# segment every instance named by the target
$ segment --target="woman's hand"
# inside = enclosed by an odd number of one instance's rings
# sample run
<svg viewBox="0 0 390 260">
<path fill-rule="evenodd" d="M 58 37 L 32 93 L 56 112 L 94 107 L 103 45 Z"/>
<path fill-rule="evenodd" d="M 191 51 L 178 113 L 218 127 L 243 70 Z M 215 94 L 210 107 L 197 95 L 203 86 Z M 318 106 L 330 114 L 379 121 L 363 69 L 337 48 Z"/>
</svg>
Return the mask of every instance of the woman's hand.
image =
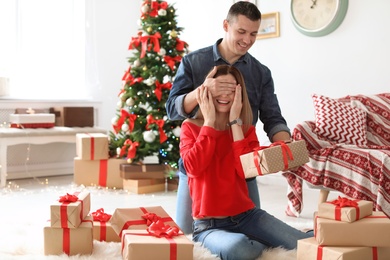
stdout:
<svg viewBox="0 0 390 260">
<path fill-rule="evenodd" d="M 216 116 L 215 108 L 213 102 L 211 93 L 208 89 L 208 88 L 203 85 L 196 89 L 196 98 L 204 118 L 204 125 L 214 127 L 215 120 Z"/>
<path fill-rule="evenodd" d="M 240 117 L 241 112 L 242 108 L 242 90 L 240 85 L 238 84 L 235 89 L 235 94 L 234 98 L 230 112 L 229 117 L 229 121 L 232 121 Z"/>
</svg>

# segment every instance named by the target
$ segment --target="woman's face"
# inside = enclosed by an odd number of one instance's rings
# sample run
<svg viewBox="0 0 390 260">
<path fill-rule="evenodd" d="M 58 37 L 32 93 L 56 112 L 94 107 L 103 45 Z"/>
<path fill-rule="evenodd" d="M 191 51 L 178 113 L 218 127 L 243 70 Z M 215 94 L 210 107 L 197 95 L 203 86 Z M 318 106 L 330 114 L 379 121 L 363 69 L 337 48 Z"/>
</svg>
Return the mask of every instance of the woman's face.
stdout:
<svg viewBox="0 0 390 260">
<path fill-rule="evenodd" d="M 233 90 L 230 94 L 226 95 L 226 94 L 214 97 L 213 96 L 213 101 L 215 108 L 217 112 L 225 113 L 230 112 L 230 109 L 232 105 L 234 99 L 235 93 Z M 224 75 L 230 80 L 236 80 L 232 74 L 227 74 L 229 75 Z"/>
</svg>

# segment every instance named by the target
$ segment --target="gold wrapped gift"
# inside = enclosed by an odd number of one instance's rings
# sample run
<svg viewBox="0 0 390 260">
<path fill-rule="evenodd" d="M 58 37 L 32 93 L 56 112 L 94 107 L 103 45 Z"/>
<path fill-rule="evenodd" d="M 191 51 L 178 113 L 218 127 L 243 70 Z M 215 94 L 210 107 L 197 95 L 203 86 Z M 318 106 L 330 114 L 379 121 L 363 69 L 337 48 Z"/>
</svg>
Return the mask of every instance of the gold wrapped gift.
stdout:
<svg viewBox="0 0 390 260">
<path fill-rule="evenodd" d="M 274 143 L 268 147 L 259 147 L 259 149 L 249 153 L 240 156 L 240 158 L 244 173 L 246 178 L 250 178 L 267 174 L 274 173 L 285 170 L 300 166 L 308 162 L 309 162 L 309 158 L 307 149 L 306 144 L 304 140 L 294 141 L 290 143 L 278 142 Z"/>
<path fill-rule="evenodd" d="M 353 222 L 363 218 L 372 214 L 373 210 L 373 202 L 369 201 L 361 200 L 351 200 L 347 198 L 338 197 L 338 199 L 331 201 L 321 203 L 318 208 L 318 215 L 319 217 L 332 219 L 347 222 Z"/>
</svg>

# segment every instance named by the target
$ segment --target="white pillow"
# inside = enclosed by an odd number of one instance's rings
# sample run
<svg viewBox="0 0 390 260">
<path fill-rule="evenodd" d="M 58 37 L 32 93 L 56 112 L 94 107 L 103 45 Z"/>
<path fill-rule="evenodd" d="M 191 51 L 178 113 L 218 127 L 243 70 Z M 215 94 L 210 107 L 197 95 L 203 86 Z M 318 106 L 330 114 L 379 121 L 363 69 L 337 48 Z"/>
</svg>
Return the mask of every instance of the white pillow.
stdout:
<svg viewBox="0 0 390 260">
<path fill-rule="evenodd" d="M 315 112 L 315 130 L 317 134 L 332 141 L 355 145 L 367 145 L 367 140 L 366 135 L 367 129 L 366 116 L 366 112 L 360 109 L 351 106 L 330 98 L 320 95 L 314 94 L 312 95 Z"/>
</svg>

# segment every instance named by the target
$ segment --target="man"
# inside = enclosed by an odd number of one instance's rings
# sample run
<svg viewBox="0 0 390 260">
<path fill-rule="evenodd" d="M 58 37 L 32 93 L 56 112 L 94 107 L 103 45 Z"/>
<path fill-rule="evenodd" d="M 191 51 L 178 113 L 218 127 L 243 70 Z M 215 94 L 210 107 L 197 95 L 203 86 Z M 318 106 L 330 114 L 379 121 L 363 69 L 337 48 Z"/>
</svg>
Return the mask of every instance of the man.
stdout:
<svg viewBox="0 0 390 260">
<path fill-rule="evenodd" d="M 206 78 L 206 76 L 215 65 L 228 64 L 238 68 L 244 77 L 253 114 L 253 122 L 255 126 L 259 117 L 271 142 L 290 139 L 290 131 L 281 113 L 277 98 L 274 92 L 274 85 L 270 70 L 247 52 L 256 41 L 261 19 L 261 14 L 256 5 L 249 2 L 239 1 L 231 6 L 223 23 L 223 28 L 225 32 L 225 37 L 218 40 L 214 45 L 190 53 L 183 58 L 176 75 L 166 106 L 168 117 L 172 120 L 180 120 L 194 117 L 198 109 L 195 89 L 203 84 L 209 88 L 213 97 L 233 92 L 235 88 L 236 82 L 224 77 L 213 78 L 216 69 Z M 192 233 L 191 201 L 188 189 L 187 178 L 182 160 L 179 160 L 179 182 L 176 215 L 176 221 L 185 234 Z M 260 208 L 260 201 L 256 178 L 247 181 L 250 196 L 256 206 Z"/>
</svg>

